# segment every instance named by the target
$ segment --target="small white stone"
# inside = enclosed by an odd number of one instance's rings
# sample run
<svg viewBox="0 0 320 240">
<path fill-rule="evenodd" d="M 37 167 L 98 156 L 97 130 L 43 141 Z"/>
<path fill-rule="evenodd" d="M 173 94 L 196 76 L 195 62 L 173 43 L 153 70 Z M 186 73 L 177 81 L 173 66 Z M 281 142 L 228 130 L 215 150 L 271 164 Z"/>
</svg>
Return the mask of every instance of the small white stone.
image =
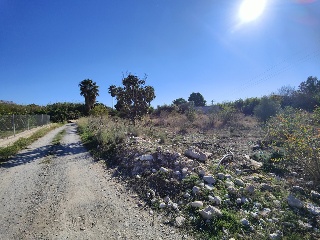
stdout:
<svg viewBox="0 0 320 240">
<path fill-rule="evenodd" d="M 160 207 L 161 209 L 166 207 L 166 204 L 163 202 L 162 201 L 159 205 L 159 209 Z"/>
<path fill-rule="evenodd" d="M 243 218 L 239 221 L 245 226 L 250 226 L 250 222 L 245 218 Z"/>
<path fill-rule="evenodd" d="M 171 201 L 169 196 L 167 196 L 164 198 L 164 202 L 167 203 Z"/>
<path fill-rule="evenodd" d="M 175 222 L 177 227 L 179 227 L 183 226 L 184 222 L 185 224 L 186 219 L 184 218 L 185 217 L 179 216 L 175 218 Z"/>
<path fill-rule="evenodd" d="M 216 179 L 211 175 L 207 175 L 203 177 L 203 180 L 208 183 L 210 184 L 214 184 L 216 181 Z"/>
<path fill-rule="evenodd" d="M 160 170 L 160 172 L 163 172 L 166 173 L 170 171 L 166 168 L 162 167 L 158 170 Z"/>
<path fill-rule="evenodd" d="M 241 204 L 242 203 L 241 198 L 237 198 L 236 201 L 237 204 Z"/>
<path fill-rule="evenodd" d="M 225 179 L 225 174 L 223 173 L 218 173 L 217 176 L 218 179 L 223 180 Z"/>
<path fill-rule="evenodd" d="M 203 202 L 201 201 L 193 201 L 195 202 L 192 202 L 189 204 L 193 207 L 198 208 L 202 208 L 203 206 Z"/>
<path fill-rule="evenodd" d="M 200 192 L 200 188 L 198 186 L 194 186 L 192 190 L 193 193 L 196 194 Z"/>
</svg>

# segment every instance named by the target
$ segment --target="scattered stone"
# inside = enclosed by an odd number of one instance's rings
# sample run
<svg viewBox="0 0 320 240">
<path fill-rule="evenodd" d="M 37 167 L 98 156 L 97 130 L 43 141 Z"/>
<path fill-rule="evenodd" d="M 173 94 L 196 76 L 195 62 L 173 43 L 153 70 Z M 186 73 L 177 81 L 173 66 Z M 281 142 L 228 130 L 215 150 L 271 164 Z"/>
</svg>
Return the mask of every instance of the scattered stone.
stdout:
<svg viewBox="0 0 320 240">
<path fill-rule="evenodd" d="M 307 203 L 306 205 L 306 209 L 311 213 L 314 215 L 319 215 L 320 213 L 320 207 L 318 207 L 310 203 Z"/>
<path fill-rule="evenodd" d="M 202 188 L 206 185 L 204 183 L 200 183 L 197 185 L 201 188 Z"/>
<path fill-rule="evenodd" d="M 202 208 L 203 206 L 203 202 L 201 201 L 193 201 L 195 202 L 192 202 L 189 204 L 193 207 L 198 208 Z"/>
<path fill-rule="evenodd" d="M 166 203 L 169 203 L 171 201 L 169 196 L 166 196 L 164 199 L 165 204 Z"/>
<path fill-rule="evenodd" d="M 305 193 L 305 191 L 303 187 L 299 186 L 293 186 L 292 189 L 293 192 L 296 192 Z"/>
<path fill-rule="evenodd" d="M 213 196 L 209 195 L 208 197 L 210 202 L 211 202 L 216 205 L 220 205 L 222 200 L 221 199 L 219 196 Z"/>
<path fill-rule="evenodd" d="M 308 223 L 306 223 L 300 220 L 298 220 L 298 222 L 299 226 L 303 228 L 308 230 L 312 229 L 312 225 Z"/>
<path fill-rule="evenodd" d="M 253 194 L 255 190 L 255 188 L 252 184 L 248 184 L 250 185 L 247 185 L 245 189 L 249 194 Z"/>
<path fill-rule="evenodd" d="M 228 181 L 225 182 L 226 187 L 234 186 L 234 183 L 233 182 L 228 180 Z"/>
<path fill-rule="evenodd" d="M 210 184 L 205 184 L 205 188 L 210 191 L 213 191 L 214 189 L 214 187 Z"/>
<path fill-rule="evenodd" d="M 302 208 L 303 206 L 303 202 L 296 198 L 292 195 L 289 195 L 287 199 L 288 205 L 291 207 Z"/>
<path fill-rule="evenodd" d="M 229 186 L 227 189 L 228 193 L 232 194 L 236 194 L 237 192 L 236 188 L 232 186 Z"/>
<path fill-rule="evenodd" d="M 181 175 L 180 171 L 176 171 L 174 172 L 176 176 L 180 176 Z"/>
<path fill-rule="evenodd" d="M 162 201 L 159 205 L 159 208 L 162 209 L 166 207 L 166 204 L 163 202 Z"/>
<path fill-rule="evenodd" d="M 273 240 L 277 240 L 282 238 L 282 234 L 278 229 L 275 233 L 269 234 L 270 239 Z"/>
<path fill-rule="evenodd" d="M 264 217 L 268 215 L 269 215 L 269 214 L 271 211 L 272 210 L 268 208 L 264 208 L 260 213 L 260 215 L 264 216 Z"/>
<path fill-rule="evenodd" d="M 191 196 L 189 193 L 185 193 L 184 196 L 184 198 L 190 198 Z"/>
<path fill-rule="evenodd" d="M 208 183 L 210 184 L 214 184 L 216 181 L 216 179 L 211 175 L 207 175 L 203 177 L 203 180 Z"/>
<path fill-rule="evenodd" d="M 206 162 L 207 158 L 207 155 L 199 150 L 193 149 L 189 149 L 185 151 L 185 156 L 189 157 L 193 159 L 195 159 L 202 162 Z"/>
<path fill-rule="evenodd" d="M 179 216 L 175 218 L 175 225 L 178 227 L 182 227 L 184 224 L 186 220 L 184 217 L 180 216 Z"/>
<path fill-rule="evenodd" d="M 213 218 L 215 216 L 220 216 L 222 215 L 221 211 L 217 208 L 214 207 L 210 205 L 208 206 L 204 209 L 203 209 L 200 211 L 199 212 L 201 216 L 205 219 L 209 220 Z"/>
<path fill-rule="evenodd" d="M 161 172 L 166 173 L 170 171 L 166 168 L 162 167 L 158 170 Z"/>
<path fill-rule="evenodd" d="M 223 180 L 225 179 L 225 174 L 223 173 L 218 173 L 217 176 L 218 179 Z"/>
<path fill-rule="evenodd" d="M 241 198 L 237 198 L 236 201 L 237 204 L 241 204 L 242 203 Z"/>
<path fill-rule="evenodd" d="M 273 200 L 273 204 L 274 203 L 276 207 L 281 207 L 281 202 L 278 200 Z"/>
<path fill-rule="evenodd" d="M 244 197 L 241 197 L 241 203 L 245 204 L 248 203 L 249 203 L 249 202 L 248 198 Z"/>
<path fill-rule="evenodd" d="M 258 217 L 258 213 L 256 212 L 251 212 L 250 214 L 253 218 L 257 219 Z"/>
<path fill-rule="evenodd" d="M 152 155 L 148 154 L 146 154 L 141 156 L 138 158 L 142 161 L 152 161 L 154 159 Z"/>
<path fill-rule="evenodd" d="M 196 194 L 200 192 L 200 187 L 196 186 L 194 186 L 192 190 L 193 193 Z"/>
<path fill-rule="evenodd" d="M 238 169 L 235 170 L 236 174 L 236 175 L 240 175 L 242 172 L 242 170 Z"/>
<path fill-rule="evenodd" d="M 317 192 L 313 190 L 311 192 L 311 197 L 314 199 L 320 199 L 320 193 Z"/>
<path fill-rule="evenodd" d="M 199 172 L 199 175 L 202 176 L 206 175 L 206 173 L 202 168 Z"/>
<path fill-rule="evenodd" d="M 225 174 L 225 178 L 227 179 L 231 179 L 233 177 L 229 174 Z"/>
<path fill-rule="evenodd" d="M 179 210 L 178 205 L 177 203 L 172 203 L 172 208 L 175 210 Z"/>
<path fill-rule="evenodd" d="M 236 180 L 235 178 L 235 184 L 239 186 L 244 187 L 245 185 L 245 184 L 242 180 L 237 178 Z"/>
<path fill-rule="evenodd" d="M 261 190 L 264 191 L 273 191 L 273 187 L 265 183 L 262 183 L 260 187 Z"/>
<path fill-rule="evenodd" d="M 244 226 L 248 226 L 246 227 L 250 226 L 250 222 L 245 218 L 243 218 L 240 220 L 241 224 L 243 224 Z"/>
<path fill-rule="evenodd" d="M 188 170 L 188 168 L 183 168 L 182 170 L 182 174 L 185 175 L 187 174 Z"/>
</svg>

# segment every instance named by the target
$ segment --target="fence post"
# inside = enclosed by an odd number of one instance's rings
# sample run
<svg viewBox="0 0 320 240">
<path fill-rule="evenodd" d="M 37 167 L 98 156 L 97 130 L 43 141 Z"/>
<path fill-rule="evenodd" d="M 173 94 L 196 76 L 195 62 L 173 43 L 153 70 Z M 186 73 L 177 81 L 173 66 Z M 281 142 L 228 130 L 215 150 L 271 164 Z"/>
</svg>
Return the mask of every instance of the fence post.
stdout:
<svg viewBox="0 0 320 240">
<path fill-rule="evenodd" d="M 13 129 L 14 135 L 15 137 L 15 127 L 14 114 L 11 116 L 13 116 L 12 120 L 13 124 Z"/>
</svg>

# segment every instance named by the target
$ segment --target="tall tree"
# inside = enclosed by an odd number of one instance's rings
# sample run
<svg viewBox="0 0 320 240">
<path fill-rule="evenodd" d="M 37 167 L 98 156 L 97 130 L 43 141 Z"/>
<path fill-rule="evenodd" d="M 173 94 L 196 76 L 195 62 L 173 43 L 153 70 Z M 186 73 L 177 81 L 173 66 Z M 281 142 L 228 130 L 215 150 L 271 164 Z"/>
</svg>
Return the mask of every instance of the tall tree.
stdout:
<svg viewBox="0 0 320 240">
<path fill-rule="evenodd" d="M 192 95 L 191 93 L 188 99 L 188 101 L 193 101 L 195 106 L 197 107 L 200 106 L 204 106 L 206 105 L 206 101 L 205 101 L 203 96 L 199 93 L 194 93 L 193 91 Z"/>
<path fill-rule="evenodd" d="M 155 98 L 154 88 L 151 86 L 145 86 L 145 79 L 139 79 L 137 76 L 130 74 L 122 80 L 123 87 L 116 87 L 112 84 L 109 88 L 109 92 L 111 96 L 115 96 L 117 101 L 115 108 L 119 111 L 126 117 L 133 121 L 140 118 L 144 115 L 148 113 L 151 101 Z"/>
<path fill-rule="evenodd" d="M 89 79 L 85 79 L 79 83 L 80 91 L 80 95 L 84 96 L 85 100 L 86 113 L 88 114 L 89 112 L 93 107 L 96 101 L 96 97 L 99 96 L 99 86 L 96 85 L 96 83 Z"/>
</svg>

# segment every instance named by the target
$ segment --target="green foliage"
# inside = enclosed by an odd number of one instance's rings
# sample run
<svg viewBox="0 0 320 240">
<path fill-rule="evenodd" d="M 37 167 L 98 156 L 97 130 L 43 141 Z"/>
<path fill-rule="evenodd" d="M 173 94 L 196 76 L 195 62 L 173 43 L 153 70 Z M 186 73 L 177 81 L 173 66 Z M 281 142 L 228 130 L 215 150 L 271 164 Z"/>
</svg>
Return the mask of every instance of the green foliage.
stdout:
<svg viewBox="0 0 320 240">
<path fill-rule="evenodd" d="M 109 110 L 108 112 L 108 108 L 104 105 L 100 103 L 98 104 L 97 104 L 93 107 L 94 108 L 90 110 L 89 114 L 95 116 L 108 116 Z"/>
<path fill-rule="evenodd" d="M 320 133 L 319 129 L 312 120 L 312 114 L 302 110 L 296 110 L 292 108 L 286 108 L 285 110 L 269 120 L 267 123 L 268 138 L 272 141 L 275 146 L 283 148 L 285 154 L 283 159 L 289 164 L 296 164 L 302 167 L 306 174 L 311 178 L 318 181 L 320 180 Z"/>
<path fill-rule="evenodd" d="M 112 84 L 109 88 L 109 92 L 111 96 L 115 96 L 117 100 L 115 107 L 121 114 L 123 116 L 129 119 L 134 122 L 135 120 L 140 119 L 146 114 L 147 114 L 150 106 L 151 101 L 155 98 L 154 88 L 150 86 L 144 86 L 146 81 L 138 78 L 138 77 L 131 74 L 127 74 L 129 75 L 122 79 L 123 87 L 116 87 Z"/>
<path fill-rule="evenodd" d="M 50 118 L 52 122 L 64 122 L 68 120 L 75 119 L 77 119 L 84 115 L 84 110 L 85 108 L 83 104 L 78 103 L 74 103 L 62 102 L 64 103 L 57 102 L 59 103 L 50 104 L 46 106 L 46 111 L 48 115 L 52 118 Z"/>
<path fill-rule="evenodd" d="M 96 83 L 89 79 L 85 79 L 79 83 L 80 91 L 80 95 L 83 96 L 84 96 L 85 100 L 86 113 L 90 113 L 89 112 L 93 107 L 96 101 L 96 97 L 99 96 L 99 86 L 96 85 Z"/>
<path fill-rule="evenodd" d="M 220 110 L 218 112 L 218 118 L 222 123 L 224 125 L 229 123 L 235 120 L 236 109 L 232 106 L 228 104 L 224 104 L 220 105 Z"/>
<path fill-rule="evenodd" d="M 254 109 L 254 114 L 260 121 L 265 122 L 271 117 L 275 115 L 280 111 L 281 107 L 279 103 L 279 102 L 265 96 L 266 97 L 261 98 L 260 102 Z"/>
<path fill-rule="evenodd" d="M 195 92 L 191 93 L 188 99 L 189 102 L 193 101 L 195 106 L 197 107 L 200 106 L 204 106 L 206 105 L 206 101 L 205 101 L 203 96 L 199 93 L 193 93 Z"/>
<path fill-rule="evenodd" d="M 179 99 L 175 99 L 173 102 L 173 104 L 177 105 L 178 106 L 184 103 L 188 103 L 187 102 L 184 98 L 177 98 Z"/>
</svg>

